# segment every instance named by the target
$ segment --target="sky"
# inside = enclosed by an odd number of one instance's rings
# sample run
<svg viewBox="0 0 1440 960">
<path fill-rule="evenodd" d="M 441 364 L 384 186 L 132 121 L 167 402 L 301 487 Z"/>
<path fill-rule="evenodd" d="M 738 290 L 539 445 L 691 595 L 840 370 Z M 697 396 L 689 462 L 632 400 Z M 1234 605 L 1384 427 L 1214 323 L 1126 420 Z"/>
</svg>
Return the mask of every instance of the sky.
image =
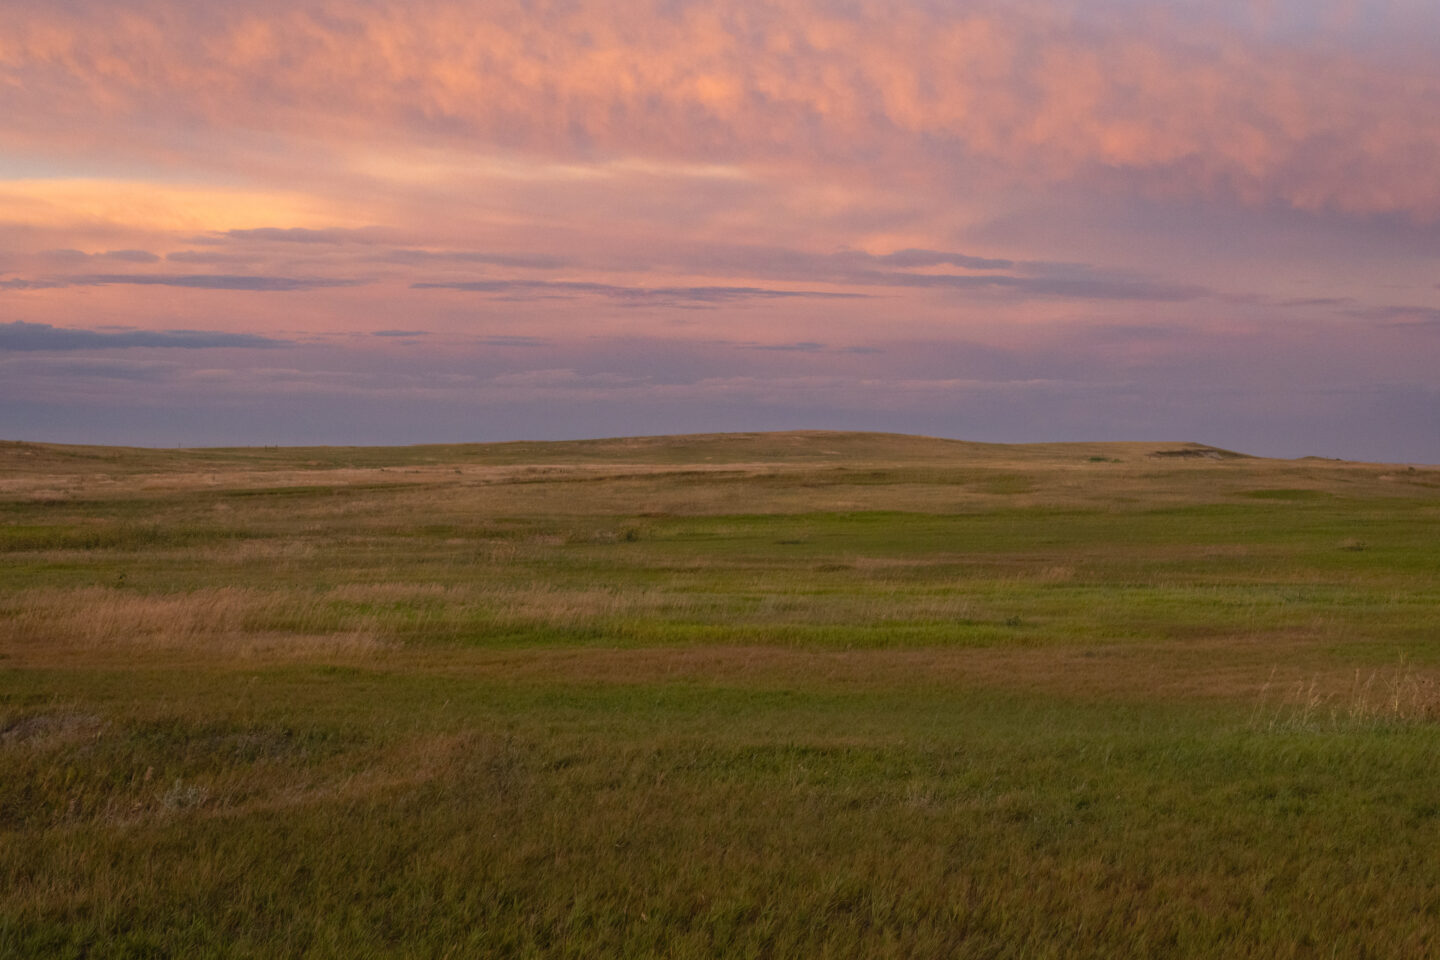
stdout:
<svg viewBox="0 0 1440 960">
<path fill-rule="evenodd" d="M 1440 7 L 1431 0 L 729 0 L 229 0 L 0 0 L 0 438 L 161 446 L 460 442 L 804 428 L 884 430 L 987 441 L 1194 440 L 1263 455 L 1440 463 Z"/>
</svg>

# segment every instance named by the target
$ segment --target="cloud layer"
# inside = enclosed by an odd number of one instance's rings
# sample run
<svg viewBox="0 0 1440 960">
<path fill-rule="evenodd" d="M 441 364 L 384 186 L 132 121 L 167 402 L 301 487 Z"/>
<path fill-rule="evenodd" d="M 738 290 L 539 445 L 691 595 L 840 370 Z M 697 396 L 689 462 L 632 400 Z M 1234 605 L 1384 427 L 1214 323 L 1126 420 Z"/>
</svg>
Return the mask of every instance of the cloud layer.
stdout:
<svg viewBox="0 0 1440 960">
<path fill-rule="evenodd" d="M 1430 161 L 1440 148 L 1440 68 L 1413 31 L 1440 27 L 1435 15 L 1396 3 L 1364 16 L 1338 0 L 1320 0 L 1313 15 L 1281 29 L 1244 14 L 1250 3 L 1138 5 L 1105 0 L 1078 9 L 1058 2 L 886 3 L 792 0 L 722 5 L 666 0 L 577 0 L 563 4 L 445 0 L 248 0 L 217 6 L 166 0 L 80 0 L 64 4 L 24 4 L 10 16 L 0 46 L 0 105 L 22 142 L 68 141 L 82 151 L 119 124 L 157 132 L 145 150 L 160 158 L 182 151 L 181 131 L 226 125 L 322 140 L 371 140 L 379 124 L 424 144 L 484 143 L 488 148 L 580 164 L 607 157 L 645 157 L 670 163 L 817 166 L 857 175 L 884 170 L 935 184 L 968 161 L 1030 179 L 1103 181 L 1114 175 L 1142 177 L 1147 189 L 1180 194 L 1223 194 L 1310 210 L 1392 212 L 1432 219 L 1440 214 L 1440 173 Z"/>
</svg>

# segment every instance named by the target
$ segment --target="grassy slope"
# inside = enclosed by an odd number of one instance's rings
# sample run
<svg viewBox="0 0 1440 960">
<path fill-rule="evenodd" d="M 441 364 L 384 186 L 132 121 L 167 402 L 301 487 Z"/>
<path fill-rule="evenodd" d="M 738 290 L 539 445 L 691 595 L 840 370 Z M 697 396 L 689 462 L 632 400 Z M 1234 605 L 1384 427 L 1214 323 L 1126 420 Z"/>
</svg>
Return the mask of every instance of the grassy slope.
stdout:
<svg viewBox="0 0 1440 960">
<path fill-rule="evenodd" d="M 1434 557 L 1440 471 L 1325 461 L 1268 462 L 1185 444 L 984 445 L 888 435 L 796 433 L 447 447 L 165 451 L 0 444 L 0 955 L 1123 956 L 1427 956 L 1438 948 L 1440 785 L 1434 778 L 1440 596 Z"/>
</svg>

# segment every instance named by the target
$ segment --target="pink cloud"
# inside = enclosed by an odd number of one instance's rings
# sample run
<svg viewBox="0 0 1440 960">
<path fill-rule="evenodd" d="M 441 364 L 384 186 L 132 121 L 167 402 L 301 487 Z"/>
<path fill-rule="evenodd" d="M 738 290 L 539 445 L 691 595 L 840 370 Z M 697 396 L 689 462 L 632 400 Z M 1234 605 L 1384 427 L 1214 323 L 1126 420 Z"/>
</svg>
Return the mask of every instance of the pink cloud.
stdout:
<svg viewBox="0 0 1440 960">
<path fill-rule="evenodd" d="M 1101 181 L 1117 171 L 1162 194 L 1234 196 L 1253 204 L 1360 213 L 1399 212 L 1429 221 L 1440 214 L 1440 170 L 1430 161 L 1440 149 L 1440 67 L 1406 54 L 1387 58 L 1334 41 L 1334 33 L 1293 39 L 1153 10 L 1141 17 L 1102 2 L 1082 18 L 1041 3 L 836 5 L 817 0 L 719 6 L 642 0 L 584 0 L 562 5 L 442 0 L 284 3 L 256 0 L 217 7 L 166 0 L 69 4 L 13 14 L 0 41 L 0 101 L 19 142 L 39 150 L 58 143 L 174 160 L 178 129 L 242 130 L 296 137 L 339 155 L 398 138 L 453 149 L 505 151 L 579 164 L 607 157 L 646 157 L 677 163 L 720 161 L 758 169 L 828 169 L 840 177 L 943 181 L 973 163 L 1023 182 Z"/>
</svg>

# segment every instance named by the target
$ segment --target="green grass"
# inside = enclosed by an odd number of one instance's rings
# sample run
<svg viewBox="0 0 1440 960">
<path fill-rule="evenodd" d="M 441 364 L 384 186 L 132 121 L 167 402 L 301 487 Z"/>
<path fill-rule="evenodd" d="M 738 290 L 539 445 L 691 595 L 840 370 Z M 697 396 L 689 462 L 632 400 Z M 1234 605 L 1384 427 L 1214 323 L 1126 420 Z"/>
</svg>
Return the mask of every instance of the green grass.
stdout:
<svg viewBox="0 0 1440 960">
<path fill-rule="evenodd" d="M 313 674 L 263 676 L 244 705 L 220 683 L 193 688 L 258 719 L 143 721 L 83 743 L 49 747 L 51 766 L 94 771 L 64 794 L 97 798 L 91 810 L 40 797 L 26 826 L 49 843 L 8 847 L 3 864 L 23 905 L 2 929 L 16 952 L 64 956 L 85 952 L 265 955 L 279 951 L 616 955 L 966 953 L 977 956 L 1193 954 L 1239 956 L 1421 952 L 1433 943 L 1438 810 L 1432 731 L 1410 727 L 1269 733 L 1201 710 L 1066 703 L 992 694 L 654 685 L 473 684 L 454 678 Z M 357 761 L 380 765 L 407 757 L 408 774 L 353 790 Z M 280 720 L 298 713 L 328 717 L 333 728 L 300 735 Z M 267 804 L 278 781 L 300 794 Z M 97 821 L 93 807 L 119 811 Z"/>
<path fill-rule="evenodd" d="M 1263 461 L 1174 444 L 991 446 L 908 438 L 817 433 L 387 449 L 149 451 L 0 444 L 0 957 L 378 956 L 751 957 L 1425 957 L 1440 951 L 1440 781 L 1434 776 L 1440 701 L 1440 588 L 1434 576 L 1440 490 L 1431 471 L 1358 464 Z"/>
</svg>

